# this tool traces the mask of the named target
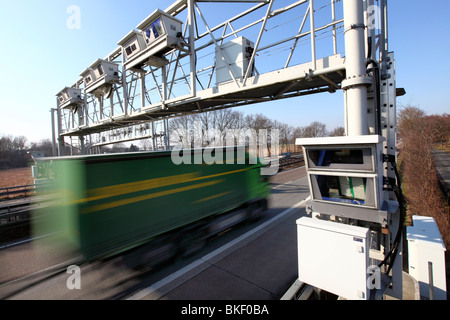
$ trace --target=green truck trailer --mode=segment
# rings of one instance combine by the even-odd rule
[[[56,242],[77,251],[89,260],[116,254],[147,243],[151,240],[169,234],[175,236],[178,240],[200,226],[208,226],[213,219],[219,219],[238,208],[262,208],[268,195],[268,181],[260,174],[261,162],[252,160],[245,148],[233,147],[212,150],[223,154],[223,163],[208,164],[200,160],[205,152],[211,154],[209,149],[183,150],[184,163],[177,164],[173,160],[171,151],[147,152],[48,158],[37,160],[37,171],[40,179],[45,178],[52,183],[42,190],[52,196],[52,203],[34,212],[34,232],[36,236],[52,234],[56,236]]]

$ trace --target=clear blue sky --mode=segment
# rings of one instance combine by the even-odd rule
[[[0,136],[8,134],[15,136],[25,135],[30,142],[51,137],[50,109],[56,106],[56,94],[65,86],[73,84],[83,70],[99,57],[104,57],[113,50],[120,39],[157,8],[165,9],[174,1],[136,0],[125,1],[107,0],[100,1],[74,0],[24,0],[2,2],[0,14],[1,45],[0,58]],[[450,63],[446,60],[450,53],[450,27],[448,20],[450,2],[443,0],[427,2],[391,0],[389,4],[389,24],[390,50],[394,50],[397,67],[397,87],[405,87],[407,94],[397,100],[399,106],[410,104],[420,107],[428,114],[450,113],[450,102],[447,80],[450,70]],[[344,124],[343,97],[340,91],[334,94],[325,93],[242,107],[237,109],[246,113],[262,113],[270,118],[296,126],[307,126],[313,121],[320,121],[326,124],[328,131]],[[66,22],[70,15],[66,10],[71,4],[80,7],[81,19],[80,29],[67,29]]]

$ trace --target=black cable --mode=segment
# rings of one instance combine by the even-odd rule
[[[397,184],[393,189],[399,204],[400,215],[399,224],[396,236],[391,249],[384,259],[379,265],[379,267],[387,263],[388,259],[391,258],[387,272],[388,274],[393,267],[396,257],[397,257],[403,231],[403,226],[406,214],[405,207],[406,209],[404,197],[402,191],[401,182],[395,161],[395,157],[390,157],[390,160],[388,155],[388,160],[391,164],[394,170],[396,176]],[[374,66],[367,71],[374,71],[375,87],[376,92],[375,95],[377,100],[376,107],[376,133],[381,135],[381,105],[380,98],[381,94],[380,79],[380,71],[379,64],[372,59],[372,37],[368,37],[368,46],[366,68],[371,64]]]
[[[380,78],[380,70],[379,65],[376,61],[369,59],[368,59],[366,63],[366,67],[370,64],[371,64],[375,65],[371,68],[366,70],[368,71],[367,72],[373,71],[373,76],[375,79],[375,92],[374,97],[376,97],[376,107],[375,111],[376,117],[376,132],[374,133],[381,135],[381,103],[380,99],[381,95]]]
[[[397,257],[403,231],[403,226],[406,214],[406,207],[404,197],[402,191],[401,182],[400,178],[395,161],[395,159],[388,159],[392,166],[396,175],[397,185],[393,188],[396,196],[399,203],[400,216],[398,228],[396,236],[394,240],[393,245],[391,249],[387,255],[386,255],[384,260],[378,265],[380,267],[386,264],[389,258],[391,258],[389,264],[388,268],[387,273],[389,273],[393,266],[396,258]],[[394,156],[387,156],[392,158]]]
[[[375,66],[367,70],[367,72],[374,71],[373,77],[375,78],[375,82],[376,110],[375,109],[376,117],[376,132],[374,133],[381,135],[381,104],[380,99],[381,95],[380,76],[380,71],[379,64],[373,60],[372,55],[372,37],[368,37],[367,47],[368,47],[367,53],[366,64],[366,69],[370,63]]]
[[[396,162],[392,163],[393,167],[397,180],[397,188],[394,188],[394,191],[399,202],[400,215],[400,219],[397,233],[396,237],[394,241],[394,248],[393,255],[388,268],[387,273],[389,273],[389,272],[393,266],[395,259],[398,255],[398,249],[401,242],[401,238],[403,233],[403,226],[406,214],[406,206],[404,198],[402,191],[400,179],[398,171],[395,163]]]

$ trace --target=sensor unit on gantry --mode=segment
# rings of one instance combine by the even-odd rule
[[[126,60],[124,64],[125,70],[134,69],[141,69],[144,65],[148,65],[156,67],[161,67],[169,62],[164,58],[164,54],[176,48],[182,48],[184,43],[181,36],[182,32],[182,21],[177,19],[161,10],[157,9],[136,27],[139,31],[132,31],[118,42],[125,52]]]
[[[394,211],[399,208],[389,201],[382,198],[384,181],[383,177],[382,146],[383,137],[376,135],[366,135],[368,136],[314,138],[296,139],[296,145],[302,145],[304,152],[306,169],[310,187],[311,197],[307,204],[308,209],[313,212],[373,222],[386,225],[388,212]]]
[[[56,95],[58,100],[58,107],[61,108],[70,109],[74,112],[76,112],[77,108],[81,106],[83,104],[83,100],[81,96],[81,89],[74,88],[68,87],[66,87],[63,89]]]
[[[236,79],[243,79],[247,71],[254,48],[253,42],[243,37],[239,37],[216,48],[215,56],[216,62],[216,85],[233,80],[233,76]],[[249,72],[249,76],[254,76],[254,61]]]
[[[90,67],[80,74],[83,78],[85,86],[85,93],[92,93],[96,96],[101,96],[110,93],[112,89],[112,85],[120,81],[119,70],[119,66],[118,64],[101,59],[97,59]]]
[[[117,44],[122,47],[124,60],[123,63],[125,70],[131,69],[130,65],[132,64],[136,68],[136,64],[133,63],[133,59],[137,57],[142,51],[146,49],[146,43],[143,36],[141,32],[134,30],[132,30],[124,37]]]

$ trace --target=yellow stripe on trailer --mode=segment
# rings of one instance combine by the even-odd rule
[[[75,201],[76,204],[99,200],[111,197],[158,188],[179,184],[201,180],[208,179],[240,172],[250,169],[246,168],[205,176],[199,176],[199,172],[170,176],[169,177],[157,178],[127,183],[92,189],[87,191],[87,198]]]
[[[221,197],[226,195],[232,192],[233,191],[229,191],[225,192],[215,195],[201,199],[200,199],[196,201],[192,202],[192,204],[195,204],[204,202]]]
[[[199,172],[194,172],[196,173],[191,173],[160,178],[151,179],[128,183],[123,184],[119,184],[110,186],[98,188],[87,190],[88,198],[79,200],[83,202],[93,201],[115,196],[118,196],[130,193],[138,192],[151,189],[189,182],[199,176]]]
[[[148,200],[154,198],[168,195],[180,192],[206,187],[220,183],[226,180],[222,179],[188,186],[169,190],[157,192],[145,195],[134,197],[116,201],[110,202],[103,204],[91,206],[84,209],[81,212],[85,214],[104,210],[133,203]]]

